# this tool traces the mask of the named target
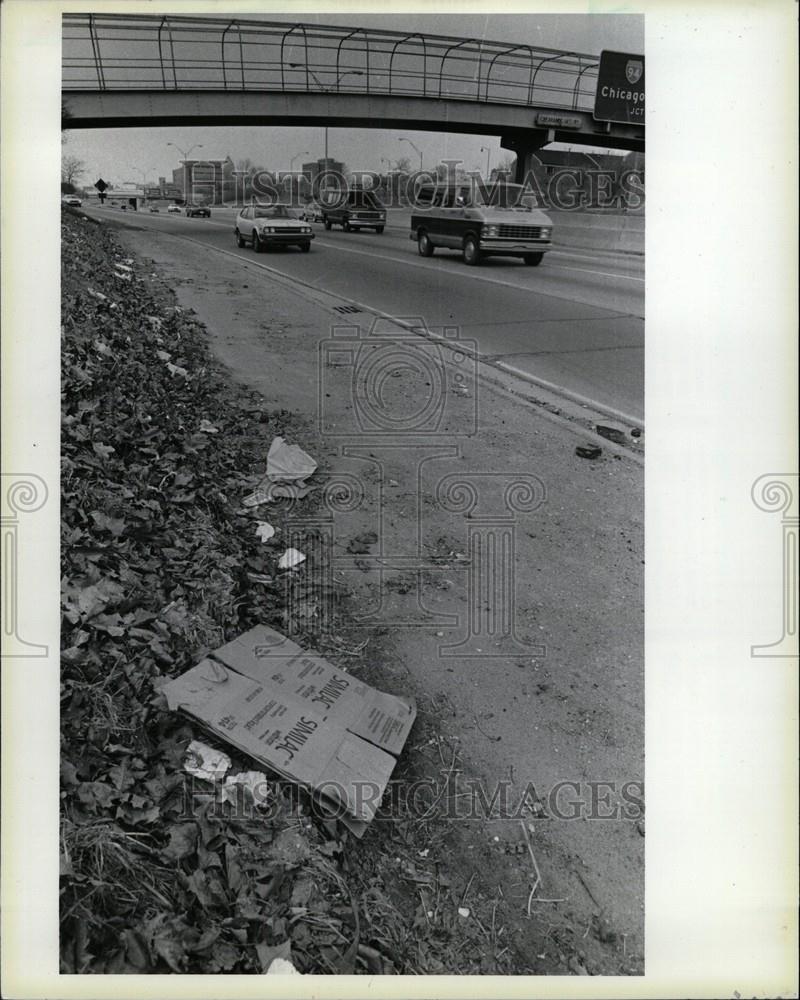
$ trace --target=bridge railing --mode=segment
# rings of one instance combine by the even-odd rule
[[[598,67],[597,56],[517,44],[427,34],[240,19],[137,15],[68,14],[63,17],[62,83],[65,90],[207,90],[374,94],[526,105],[574,110],[592,110]]]

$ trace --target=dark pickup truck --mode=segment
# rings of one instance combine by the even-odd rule
[[[374,229],[376,233],[383,233],[386,221],[386,211],[384,207],[370,191],[357,190],[350,190],[341,204],[329,205],[323,205],[323,221],[326,230],[330,230],[333,225],[341,225],[345,232],[361,229]]]

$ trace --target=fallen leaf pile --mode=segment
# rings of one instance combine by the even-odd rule
[[[266,449],[275,436],[297,430],[289,413],[265,413],[261,399],[230,383],[208,352],[204,330],[190,312],[182,311],[147,262],[126,256],[112,232],[77,213],[64,212],[62,222],[62,622],[61,729],[61,972],[68,973],[264,973],[276,958],[291,961],[300,973],[510,971],[501,961],[486,964],[488,926],[457,915],[460,896],[445,874],[445,825],[431,817],[396,819],[388,805],[361,843],[348,838],[342,827],[313,816],[301,791],[274,783],[274,793],[254,796],[253,761],[234,756],[232,778],[224,787],[186,772],[186,749],[200,734],[178,714],[168,712],[158,689],[221,644],[262,621],[302,640],[302,629],[331,596],[315,578],[315,559],[284,571],[278,561],[293,541],[311,553],[313,540],[285,536],[285,512],[270,506],[270,525],[241,502],[263,475]],[[325,653],[336,656],[336,638]]]

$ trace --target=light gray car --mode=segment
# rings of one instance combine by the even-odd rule
[[[237,245],[240,249],[249,243],[257,253],[273,247],[298,246],[304,253],[309,251],[314,235],[312,228],[307,222],[300,220],[289,205],[277,203],[269,205],[251,205],[241,210],[237,216],[234,233]]]

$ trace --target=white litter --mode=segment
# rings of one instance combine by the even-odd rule
[[[206,419],[204,417],[201,421],[199,429],[201,432],[206,433],[214,434],[219,433],[219,428],[214,425]]]
[[[184,377],[188,378],[189,373],[186,369],[167,362],[167,367],[171,374],[176,375],[180,375]]]
[[[213,782],[221,780],[231,766],[231,760],[228,755],[199,741],[193,741],[187,746],[184,767],[186,772],[194,777]]]
[[[267,975],[272,974],[293,974],[302,975],[289,960],[277,957],[272,961],[266,973]]]
[[[244,507],[253,507],[281,498],[302,499],[313,489],[304,482],[305,478],[313,474],[317,467],[317,462],[297,445],[287,445],[282,436],[277,436],[273,440],[268,453],[266,475],[252,493],[243,498],[242,502]]]
[[[165,351],[160,350],[156,352],[158,359],[168,363],[171,359],[171,355]]]
[[[252,796],[255,805],[265,805],[271,797],[271,790],[268,783],[268,778],[263,772],[255,771],[248,771],[227,777],[221,789],[221,802],[229,801],[235,804],[237,799],[237,788],[242,787],[247,789]]]
[[[301,552],[294,548],[288,548],[281,557],[278,564],[280,569],[288,569],[293,568],[305,561],[307,557]]]
[[[468,918],[470,915],[470,909],[465,907],[458,907],[458,915],[463,918]]]
[[[266,542],[275,535],[275,528],[267,522],[263,521],[258,521],[256,524],[256,535],[262,542]]]
[[[304,480],[316,470],[317,464],[315,460],[297,445],[287,445],[281,436],[274,438],[270,447],[267,459],[267,476],[272,482],[283,481],[293,481]]]
[[[311,493],[312,487],[298,482],[274,483],[265,478],[259,485],[255,491],[243,498],[242,503],[244,507],[253,507],[268,503],[280,498],[301,499]]]

